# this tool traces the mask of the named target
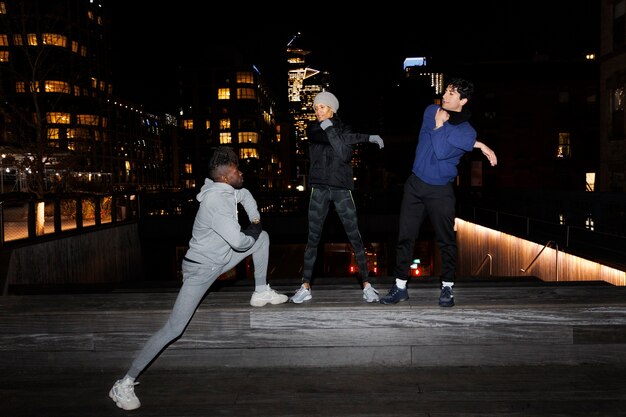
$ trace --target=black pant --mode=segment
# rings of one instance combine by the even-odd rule
[[[317,255],[317,249],[320,241],[325,220],[329,211],[330,203],[332,201],[343,225],[345,231],[353,248],[361,277],[365,281],[369,281],[368,276],[368,270],[364,247],[358,227],[358,222],[356,209],[351,191],[347,189],[336,189],[313,187],[311,191],[308,213],[308,241],[304,253],[303,276],[302,281],[310,283],[312,278],[313,270]]]
[[[457,259],[457,253],[456,234],[454,230],[456,200],[452,183],[445,185],[433,185],[427,184],[411,173],[404,186],[404,192],[401,205],[399,221],[399,235],[396,250],[396,264],[393,276],[408,280],[410,267],[413,257],[414,244],[424,219],[428,214],[434,229],[437,243],[441,251],[442,264],[441,281],[454,282]]]

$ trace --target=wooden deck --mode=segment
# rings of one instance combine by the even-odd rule
[[[312,301],[299,305],[287,304],[257,308],[249,307],[252,282],[221,283],[206,296],[184,335],[164,352],[141,377],[136,391],[143,404],[134,416],[588,416],[626,416],[626,289],[601,282],[544,283],[534,278],[460,278],[456,284],[454,309],[437,306],[438,282],[430,276],[411,283],[408,301],[397,305],[366,304],[356,281],[343,278],[318,279],[314,284]],[[101,416],[124,414],[107,398],[108,389],[126,370],[135,353],[167,317],[177,294],[177,285],[154,288],[67,289],[50,295],[31,290],[0,298],[0,416]],[[291,296],[299,282],[272,281],[272,287]],[[377,286],[384,294],[392,281],[385,276]]]

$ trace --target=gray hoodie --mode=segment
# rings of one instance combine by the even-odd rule
[[[238,218],[237,204],[241,203],[250,220],[261,218],[255,200],[251,193],[245,188],[237,189],[226,183],[217,183],[207,178],[205,183],[196,197],[200,204],[198,211],[195,218],[188,250],[185,256],[188,259],[199,263],[220,266],[229,262],[234,251],[244,252],[254,245],[255,239],[242,233]]]

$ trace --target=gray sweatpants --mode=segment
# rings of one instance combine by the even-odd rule
[[[245,252],[238,252],[232,251],[232,257],[227,264],[220,266],[199,264],[182,260],[183,283],[166,324],[150,338],[136,357],[127,373],[129,377],[137,378],[152,360],[156,358],[165,347],[175,339],[181,336],[191,319],[203,297],[210,287],[221,274],[230,270],[248,256],[253,255],[255,286],[266,286],[269,252],[269,235],[263,230],[254,245]]]

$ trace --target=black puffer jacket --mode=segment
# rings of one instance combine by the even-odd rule
[[[333,125],[324,130],[320,127],[320,123],[316,121],[309,124],[307,131],[310,155],[309,183],[311,187],[323,185],[354,190],[352,161],[353,151],[353,144],[369,142],[370,135],[352,132],[350,127],[342,122],[338,117],[334,116],[330,120]]]

